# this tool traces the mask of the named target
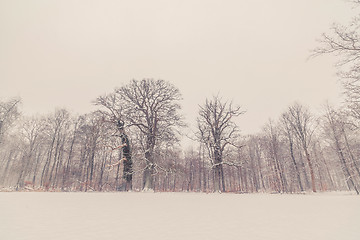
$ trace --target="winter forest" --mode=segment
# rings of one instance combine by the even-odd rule
[[[182,96],[179,88],[165,79],[135,79],[114,88],[113,92],[99,96],[94,96],[93,104],[98,110],[77,116],[66,109],[54,109],[53,113],[46,115],[26,116],[22,114],[21,107],[22,100],[17,97],[0,101],[0,188],[4,191],[133,191],[179,192],[292,193],[338,191],[353,191],[360,194],[360,79],[359,65],[360,53],[359,34],[360,18],[355,18],[351,24],[344,26],[335,24],[321,39],[317,48],[313,49],[310,58],[319,58],[323,55],[331,55],[338,60],[336,68],[344,95],[345,102],[339,108],[325,103],[318,112],[313,112],[302,102],[290,103],[287,109],[275,119],[270,120],[258,133],[246,135],[241,133],[243,127],[236,122],[246,113],[246,107],[220,94],[209,96],[204,102],[194,103],[199,106],[196,127],[189,136],[184,135],[188,120],[180,113]],[[129,140],[127,144],[131,152],[131,179],[126,179],[124,168],[123,144],[118,127],[120,121]],[[184,137],[194,142],[192,148],[186,148],[180,144]]]
[[[360,106],[350,105],[340,110],[325,105],[323,115],[315,115],[299,103],[292,104],[276,121],[271,121],[256,135],[242,136],[234,119],[246,113],[233,103],[224,101],[221,97],[217,96],[208,99],[199,108],[198,125],[194,137],[198,142],[191,150],[183,151],[178,143],[180,133],[185,124],[182,117],[178,113],[181,95],[176,87],[163,80],[146,79],[139,81],[134,80],[106,96],[99,96],[94,102],[100,110],[81,116],[74,116],[64,109],[57,109],[52,115],[27,118],[20,115],[20,99],[14,99],[1,103],[1,183],[3,188],[49,191],[111,191],[122,190],[124,184],[122,164],[111,166],[122,158],[120,149],[113,149],[122,144],[117,134],[115,118],[125,121],[125,128],[130,140],[133,164],[132,190],[152,189],[156,191],[251,192],[268,192],[291,193],[311,191],[359,191],[360,175],[359,142],[356,113]]]
[[[346,73],[343,83],[346,88],[347,102],[341,109],[334,109],[331,105],[324,106],[322,115],[311,113],[307,107],[297,103],[292,104],[278,119],[269,121],[259,134],[244,136],[240,134],[241,127],[236,124],[235,119],[246,113],[233,102],[224,101],[220,96],[214,96],[199,106],[199,114],[194,138],[199,143],[190,150],[184,151],[178,143],[182,128],[186,127],[183,117],[179,114],[181,95],[177,88],[164,80],[145,79],[140,81],[135,80],[107,95],[97,97],[93,102],[100,110],[76,117],[64,109],[58,109],[49,116],[23,117],[20,112],[20,99],[12,99],[1,103],[1,187],[18,190],[61,191],[111,191],[124,190],[122,164],[112,165],[121,159],[121,149],[115,149],[120,144],[115,121],[120,120],[124,122],[126,131],[130,139],[133,163],[132,189],[136,191],[147,189],[158,191],[249,192],[268,192],[291,193],[314,191],[355,191],[359,194],[360,172],[360,162],[358,122],[359,118],[357,65]],[[316,50],[319,54],[340,49],[320,48]],[[332,42],[334,38],[324,38],[324,44]],[[343,46],[347,42],[339,42],[337,46]],[[348,34],[345,32],[335,32],[339,34]]]

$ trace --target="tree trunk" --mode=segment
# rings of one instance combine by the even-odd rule
[[[349,189],[353,188],[356,192],[358,194],[359,194],[359,190],[358,190],[356,185],[353,180],[352,176],[347,165],[343,152],[341,148],[340,143],[338,139],[335,134],[335,130],[334,132],[333,130],[336,147],[336,148],[342,167],[344,174],[347,179],[346,180],[347,186],[348,184]]]
[[[311,159],[310,158],[310,154],[309,154],[307,149],[305,146],[304,149],[307,161],[309,166],[311,178],[312,191],[315,192],[316,192],[316,188],[315,179],[314,171]]]
[[[76,135],[77,123],[76,123],[74,131],[74,134],[71,143],[68,157],[66,165],[63,176],[62,184],[62,188],[63,190],[66,184],[66,181],[68,181],[71,163],[73,154],[73,150],[76,138]]]
[[[143,191],[154,190],[154,166],[151,154],[149,150],[145,153],[146,166],[143,175]]]
[[[289,143],[290,153],[292,161],[293,164],[296,172],[296,177],[297,175],[298,182],[300,189],[301,192],[305,191],[304,190],[303,185],[301,181],[301,178],[299,169],[295,159],[293,145],[292,139],[291,141],[290,136],[288,136],[289,138]]]
[[[360,177],[360,170],[357,164],[353,154],[350,147],[346,133],[344,128],[342,128],[342,130],[346,146],[347,149],[351,159],[354,167],[359,177]]]
[[[225,192],[225,185],[223,168],[222,159],[222,154],[220,149],[220,143],[216,143],[214,149],[213,148],[214,154],[214,165],[215,163],[214,170],[214,191],[217,192],[221,192],[221,191]]]

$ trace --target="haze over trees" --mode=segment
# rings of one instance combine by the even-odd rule
[[[292,104],[276,120],[270,120],[258,134],[242,135],[236,119],[246,112],[234,103],[225,101],[219,96],[215,96],[200,104],[195,135],[196,141],[191,149],[183,150],[179,143],[181,130],[184,126],[184,121],[179,111],[181,96],[178,88],[163,80],[144,79],[140,81],[133,80],[109,94],[97,97],[94,103],[99,106],[99,110],[81,116],[77,116],[64,109],[56,109],[54,113],[48,115],[33,117],[22,116],[19,112],[19,100],[11,100],[1,103],[2,130],[0,150],[0,183],[2,188],[10,190],[69,191],[123,191],[122,163],[113,168],[108,167],[121,158],[121,149],[112,150],[121,144],[115,124],[117,120],[124,121],[127,134],[130,140],[134,165],[133,174],[133,187],[134,191],[147,190],[161,191],[246,192],[268,192],[291,193],[314,191],[354,191],[359,193],[360,185],[360,154],[357,119],[351,115],[347,114],[348,108],[340,111],[328,105],[323,108],[323,113],[319,115],[312,114],[306,106],[299,103]]]
[[[334,24],[329,33],[323,34],[318,47],[313,52],[313,56],[326,55],[334,55],[338,62],[336,66],[346,98],[345,104],[339,108],[326,104],[316,115],[308,107],[300,103],[292,103],[275,119],[271,119],[259,132],[248,135],[241,134],[241,129],[246,129],[236,121],[246,113],[235,103],[223,100],[221,96],[209,98],[199,105],[199,113],[197,119],[197,129],[193,129],[196,140],[189,150],[180,145],[181,133],[186,126],[184,118],[181,114],[181,94],[178,88],[165,80],[144,79],[131,81],[108,94],[94,97],[94,104],[98,107],[97,111],[78,116],[65,109],[56,109],[53,113],[39,116],[22,116],[19,99],[0,100],[0,188],[8,190],[97,191],[110,191],[123,190],[122,165],[118,165],[113,169],[109,167],[121,158],[121,150],[112,150],[121,144],[115,124],[119,119],[125,123],[125,129],[130,140],[133,163],[133,190],[227,192],[267,192],[288,193],[330,191],[354,191],[359,194],[360,188],[360,34],[360,18],[356,17],[346,26]],[[360,1],[352,1],[356,6],[360,6]]]
[[[4,102],[0,102],[0,145],[2,140],[2,139],[13,123],[17,118],[19,115],[19,111],[18,109],[21,102],[20,99],[18,99],[14,98]]]

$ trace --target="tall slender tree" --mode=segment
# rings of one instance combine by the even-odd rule
[[[294,144],[295,138],[295,134],[289,121],[289,119],[290,119],[288,115],[290,113],[283,113],[281,117],[281,121],[282,125],[283,133],[288,144],[292,164],[294,168],[296,177],[297,177],[297,181],[299,185],[300,191],[303,192],[304,190],[303,184],[301,178],[300,170],[299,168],[299,164],[296,159],[295,154],[295,142]]]
[[[235,140],[239,131],[237,124],[234,122],[234,118],[239,116],[244,113],[240,106],[234,106],[232,102],[223,102],[219,96],[215,96],[210,100],[206,99],[205,104],[200,106],[199,115],[197,119],[198,128],[197,135],[197,139],[207,147],[207,148],[214,173],[214,187],[215,191],[225,191],[225,182],[223,164],[223,153],[228,146],[235,146]]]
[[[314,122],[311,115],[309,109],[297,103],[296,103],[289,107],[287,112],[283,116],[283,120],[289,124],[293,130],[304,152],[309,168],[311,179],[312,192],[316,192],[316,185],[314,169],[313,162],[309,152],[310,148],[311,138],[314,132]]]
[[[346,158],[344,151],[346,149],[345,144],[341,140],[343,136],[344,123],[341,120],[338,113],[331,107],[327,106],[326,110],[325,117],[327,123],[328,131],[325,131],[329,134],[341,164],[343,172],[346,178],[346,182],[349,188],[349,189],[353,189],[355,190],[357,194],[359,194],[359,190],[352,173],[351,173],[348,161]]]

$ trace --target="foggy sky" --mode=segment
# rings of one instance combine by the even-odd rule
[[[167,80],[179,88],[183,96],[182,106],[187,121],[190,125],[194,124],[198,111],[198,104],[202,104],[206,98],[217,94],[242,106],[247,112],[239,121],[242,133],[255,133],[270,117],[276,119],[286,107],[296,101],[306,104],[316,111],[328,100],[338,104],[341,100],[341,89],[336,77],[333,58],[323,57],[307,60],[311,50],[319,44],[315,41],[332,26],[333,21],[346,23],[355,12],[351,5],[341,0],[226,0],[222,1],[206,0],[134,0],[130,1],[50,0],[0,0],[0,101],[17,95],[23,99],[22,108],[25,114],[44,114],[54,111],[56,107],[63,107],[80,114],[96,109],[90,104],[95,98],[127,83],[132,79],[154,78]]]

